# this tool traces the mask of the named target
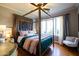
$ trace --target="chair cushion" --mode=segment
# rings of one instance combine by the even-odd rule
[[[77,47],[79,38],[75,37],[71,37],[67,36],[66,38],[67,39],[63,41],[64,44],[70,47]]]
[[[67,36],[66,39],[68,41],[74,42],[75,41],[75,37],[71,37]]]
[[[63,41],[63,42],[66,46],[73,47],[77,47],[77,44],[72,43],[74,42],[67,41]]]
[[[65,44],[75,44],[73,42],[65,40],[65,41],[62,42]]]

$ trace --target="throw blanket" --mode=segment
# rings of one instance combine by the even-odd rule
[[[37,46],[39,41],[39,37],[37,36],[32,36],[34,37],[26,38],[26,39],[23,45],[23,48],[28,51],[32,54],[36,54]],[[47,37],[49,36],[47,35],[43,35],[42,34],[41,39],[43,39]]]

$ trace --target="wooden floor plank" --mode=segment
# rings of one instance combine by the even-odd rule
[[[75,49],[77,48],[70,48],[64,45],[63,46],[58,44],[54,44],[55,46],[53,51],[53,45],[50,46],[50,49],[48,49],[44,56],[79,56],[79,52]],[[17,48],[18,56],[32,56],[32,55],[20,48]]]

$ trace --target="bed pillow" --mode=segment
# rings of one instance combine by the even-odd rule
[[[31,36],[36,35],[33,31],[29,31],[27,35],[27,36]]]
[[[23,36],[18,36],[18,38],[17,42],[20,43],[20,41],[25,37]]]
[[[28,32],[29,31],[20,31],[20,36],[27,36]]]
[[[66,40],[73,42],[75,41],[75,37],[68,36],[67,35]]]

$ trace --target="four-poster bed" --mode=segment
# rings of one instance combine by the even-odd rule
[[[37,10],[38,10],[39,19],[38,17],[39,21],[38,19],[39,27],[39,31],[38,35],[31,35],[33,36],[24,37],[20,40],[18,46],[23,48],[24,47],[27,51],[26,45],[25,41],[26,42],[29,41],[27,42],[31,41],[30,42],[32,41],[36,41],[31,43],[36,43],[37,44],[36,47],[35,48],[37,48],[35,54],[41,55],[40,56],[44,54],[45,50],[52,44],[53,41],[53,46],[54,48],[54,43],[53,39],[54,41],[54,37],[53,34],[54,36],[54,32],[52,33],[53,35],[49,35],[45,34],[47,35],[42,35],[41,32],[41,11],[42,11],[46,14],[52,18],[51,15],[50,15],[44,10],[49,10],[46,8],[41,8],[44,7],[46,4],[47,6],[47,3],[43,3],[42,5],[42,3],[38,3],[37,5],[33,3],[30,3],[34,6],[37,7],[37,8],[23,15],[23,17]],[[34,47],[27,47],[29,48],[33,48]],[[28,46],[34,45],[32,44]],[[33,38],[32,39],[32,40],[29,39]],[[27,44],[27,45],[30,44],[30,43]],[[54,26],[54,25],[53,24],[53,26]],[[54,30],[53,29],[53,31],[54,31]],[[35,39],[36,40],[34,40],[34,39]],[[37,43],[37,42],[38,42],[39,43]],[[24,44],[25,44],[25,45],[24,46]],[[34,49],[34,51],[35,51],[35,50]]]

